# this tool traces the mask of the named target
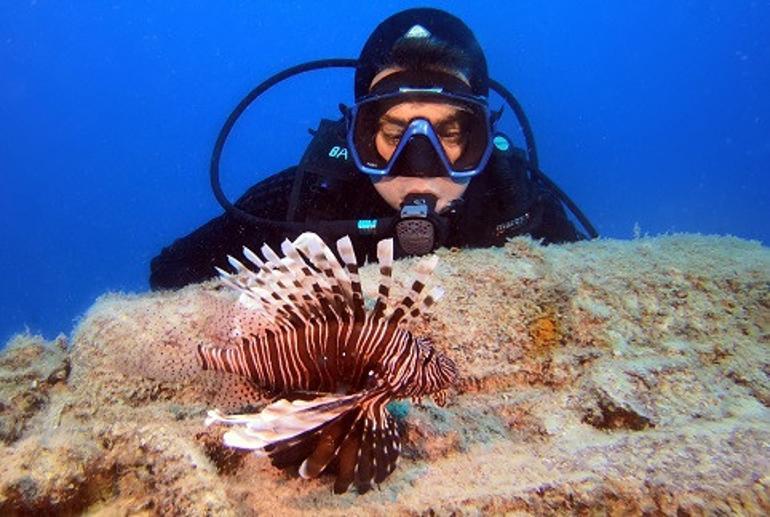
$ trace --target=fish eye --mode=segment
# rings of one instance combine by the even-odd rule
[[[434,349],[432,348],[430,348],[427,356],[424,361],[424,365],[427,365],[429,361],[430,361],[434,354]]]

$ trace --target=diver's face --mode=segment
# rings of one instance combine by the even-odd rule
[[[386,161],[391,158],[405,130],[414,119],[420,118],[428,120],[436,131],[449,161],[453,163],[461,156],[465,148],[464,132],[461,126],[461,114],[459,109],[451,105],[435,102],[406,102],[395,105],[380,117],[378,130],[375,137],[376,148],[379,153]],[[430,170],[424,172],[430,175]]]
[[[392,157],[402,135],[412,120],[422,118],[428,120],[434,128],[449,161],[453,163],[462,155],[466,144],[461,125],[460,109],[449,104],[436,102],[403,102],[392,107],[380,117],[375,138],[376,149],[382,157],[388,160]],[[379,194],[395,209],[399,209],[405,197],[409,194],[432,194],[438,199],[436,209],[439,213],[452,201],[462,196],[468,185],[467,181],[459,182],[445,176],[435,176],[434,171],[424,171],[424,177],[394,175],[377,180],[374,185]]]

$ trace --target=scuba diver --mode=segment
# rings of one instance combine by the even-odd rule
[[[442,246],[459,248],[501,246],[511,237],[526,234],[547,244],[574,241],[598,235],[580,210],[539,168],[531,130],[521,107],[506,89],[488,77],[485,55],[471,30],[459,18],[438,9],[418,8],[401,11],[382,22],[368,38],[357,60],[326,60],[299,65],[267,80],[250,93],[230,115],[215,145],[210,172],[213,191],[226,212],[168,246],[152,260],[150,283],[153,289],[178,288],[216,276],[215,266],[227,268],[227,255],[243,260],[242,247],[266,244],[278,250],[283,239],[293,239],[304,231],[315,231],[328,243],[350,234],[359,261],[376,260],[376,242],[393,236],[397,256],[422,255]],[[327,67],[355,67],[355,105],[340,107],[343,115],[338,121],[322,120],[299,164],[260,181],[233,204],[225,197],[219,183],[219,158],[230,130],[248,105],[272,85],[300,72]],[[516,148],[508,137],[494,129],[503,111],[490,110],[488,100],[490,87],[502,95],[516,115],[528,146],[526,150]],[[566,214],[565,205],[587,230],[581,233]]]

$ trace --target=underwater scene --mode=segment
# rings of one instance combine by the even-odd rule
[[[584,2],[327,1],[257,2],[85,2],[30,0],[0,4],[0,238],[0,267],[8,273],[0,303],[0,515],[345,515],[488,514],[770,515],[770,247],[770,1]]]

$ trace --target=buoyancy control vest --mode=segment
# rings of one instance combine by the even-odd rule
[[[526,152],[512,145],[508,136],[499,133],[496,137],[496,147],[489,163],[482,173],[472,179],[464,195],[444,214],[446,227],[439,244],[449,246],[486,246],[502,244],[509,237],[531,232],[540,223],[543,209],[542,196],[553,195],[544,184],[540,184],[526,165]],[[359,172],[350,157],[346,145],[344,120],[335,121],[322,119],[317,129],[312,131],[313,137],[295,171],[286,217],[287,221],[308,223],[319,220],[350,219],[368,220],[393,218],[395,212],[377,193],[368,177]],[[393,227],[381,229],[378,237],[393,236]]]
[[[252,90],[233,110],[220,131],[214,146],[209,172],[212,190],[217,200],[227,212],[247,224],[285,233],[307,230],[329,235],[383,236],[392,234],[393,226],[400,235],[398,224],[404,223],[421,223],[420,228],[435,228],[437,237],[431,244],[431,249],[450,242],[442,242],[441,237],[449,235],[446,218],[457,229],[457,221],[466,220],[457,231],[477,241],[482,234],[463,230],[480,223],[467,217],[469,210],[462,200],[443,217],[439,216],[419,199],[415,199],[415,205],[404,206],[398,216],[350,219],[357,211],[345,212],[341,219],[304,218],[302,222],[297,221],[301,209],[302,189],[305,179],[305,169],[301,170],[295,179],[287,220],[277,220],[254,216],[231,203],[222,191],[219,179],[219,168],[222,151],[233,126],[250,104],[271,87],[289,77],[312,70],[340,67],[356,67],[357,60],[346,59],[329,59],[310,62],[287,69],[269,78]],[[352,184],[364,185],[366,179],[353,167],[344,138],[337,142],[337,128],[344,133],[344,126],[341,121],[321,126],[308,150],[322,151],[306,154],[310,173],[322,171],[325,179],[316,186],[331,193],[337,189],[327,188],[330,183],[345,182],[354,171],[359,180],[351,179]],[[580,222],[591,239],[598,235],[592,225],[570,198],[540,170],[533,134],[525,114],[515,97],[502,85],[490,79],[490,88],[498,93],[512,109],[518,121],[526,142],[526,155],[520,162],[533,182],[548,191],[555,202],[568,208]],[[522,228],[535,226],[537,212],[524,210],[497,224],[494,229],[502,236],[509,235],[513,232],[525,232]],[[477,212],[491,218],[490,206],[475,207]],[[505,153],[511,145],[505,138],[497,150]],[[503,191],[512,185],[503,173]],[[514,207],[525,205],[503,200],[504,205]],[[487,181],[500,176],[494,172],[487,175]],[[469,189],[476,183],[475,191],[484,181],[472,181]],[[355,197],[347,198],[349,202],[361,198],[359,191]],[[326,167],[332,159],[335,167]],[[523,191],[516,191],[518,196],[524,196]],[[490,237],[484,233],[485,242]],[[501,171],[507,168],[504,162]],[[339,144],[328,147],[329,143]],[[334,126],[334,131],[326,132]]]

